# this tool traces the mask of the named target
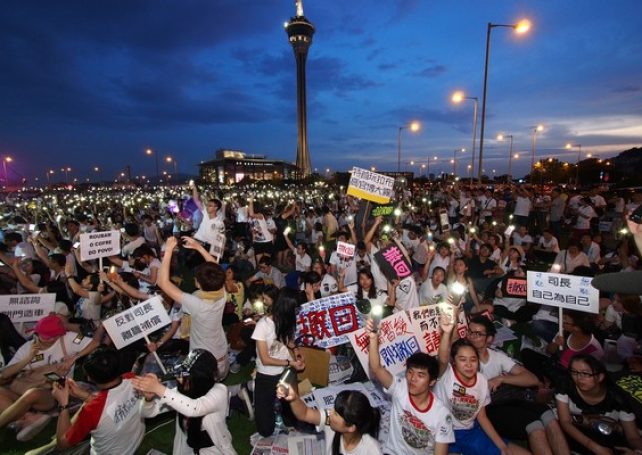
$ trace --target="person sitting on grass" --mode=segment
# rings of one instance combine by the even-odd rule
[[[298,394],[297,386],[294,385],[286,389],[281,386],[277,386],[277,397],[289,402],[294,415],[298,420],[315,425],[318,431],[323,431],[325,435],[326,455],[382,455],[381,449],[377,439],[380,420],[380,414],[378,409],[372,407],[367,397],[359,391],[345,390],[339,393],[335,399],[333,411],[319,410],[307,407]]]
[[[438,365],[436,359],[425,353],[414,353],[407,359],[405,377],[395,377],[381,365],[378,336],[374,328],[373,320],[369,320],[366,325],[369,339],[369,350],[368,357],[370,370],[392,398],[392,407],[388,439],[384,444],[384,454],[426,454],[447,455],[448,445],[455,441],[452,424],[453,418],[446,406],[430,391],[438,375]]]
[[[490,402],[490,392],[487,380],[483,374],[479,373],[479,357],[476,349],[468,339],[460,339],[451,345],[451,337],[455,325],[454,321],[458,320],[456,310],[454,318],[442,317],[439,324],[442,332],[438,352],[440,376],[435,387],[435,393],[451,410],[456,441],[449,446],[450,452],[459,453],[463,455],[526,455],[530,452],[500,437],[486,413],[486,407]]]

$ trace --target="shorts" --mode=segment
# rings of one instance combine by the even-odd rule
[[[471,429],[465,430],[454,430],[456,442],[449,444],[449,453],[459,453],[462,455],[476,455],[480,454],[489,455],[500,455],[501,451],[495,445],[491,439],[486,434],[477,421]],[[505,443],[509,443],[506,439]]]

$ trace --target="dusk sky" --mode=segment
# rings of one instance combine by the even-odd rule
[[[494,140],[500,131],[514,135],[514,151],[522,154],[513,164],[513,175],[523,175],[530,164],[531,130],[536,123],[545,125],[537,137],[537,157],[556,156],[575,163],[578,149],[564,150],[565,143],[582,144],[582,151],[606,157],[642,144],[642,0],[549,0],[527,1],[475,0],[304,0],[304,15],[317,27],[308,57],[308,139],[313,168],[345,170],[355,165],[396,171],[398,128],[416,119],[423,125],[419,132],[402,131],[403,169],[409,169],[410,159],[420,164],[431,158],[430,172],[450,171],[453,150],[464,147],[459,171],[470,163],[473,102],[454,105],[449,98],[457,88],[481,100],[487,23],[510,24],[527,17],[533,25],[526,35],[517,35],[509,28],[495,28],[492,33],[487,109],[484,169],[506,173],[508,145]],[[282,24],[295,14],[295,0],[153,0],[110,1],[100,0],[4,0],[0,22],[0,155],[13,157],[9,176],[45,179],[46,169],[56,169],[55,181],[60,179],[60,166],[71,166],[73,178],[91,177],[93,166],[100,166],[106,179],[131,164],[132,175],[154,174],[154,160],[144,154],[146,148],[177,158],[180,172],[197,173],[196,163],[212,158],[219,147],[294,162],[296,154],[295,60]]]

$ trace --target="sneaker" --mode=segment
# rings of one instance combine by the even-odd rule
[[[249,420],[252,421],[254,420],[254,413],[253,404],[251,400],[248,392],[246,388],[242,386],[238,394],[239,398],[241,399],[245,406],[247,410]]]
[[[52,416],[48,414],[41,414],[31,422],[23,427],[18,433],[16,437],[17,440],[23,442],[28,441],[34,438],[38,433],[44,429],[52,418]]]
[[[241,369],[241,367],[239,363],[234,362],[230,367],[230,372],[233,374],[238,374]]]

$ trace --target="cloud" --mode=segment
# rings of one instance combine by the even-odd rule
[[[614,87],[612,91],[616,93],[634,93],[642,91],[642,87],[638,85],[624,85],[626,86]]]
[[[416,74],[418,76],[428,78],[434,78],[440,76],[445,73],[447,70],[446,66],[439,64],[428,66]]]

